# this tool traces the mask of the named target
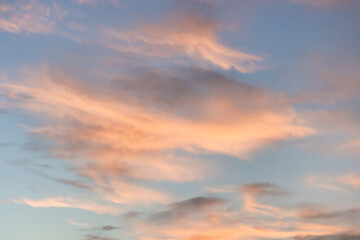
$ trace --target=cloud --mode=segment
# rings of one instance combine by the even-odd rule
[[[354,173],[347,173],[347,174],[337,177],[337,180],[341,183],[353,186],[354,189],[360,190],[360,176]]]
[[[296,214],[285,213],[288,212],[292,213],[293,209],[285,209],[274,207],[267,205],[267,210],[272,209],[277,209],[277,215],[271,216],[267,214],[259,215],[260,212],[248,211],[243,207],[239,209],[237,206],[247,199],[237,199],[228,200],[212,197],[197,197],[174,204],[169,205],[167,210],[149,214],[145,213],[138,213],[127,219],[131,222],[131,230],[138,238],[143,240],[158,239],[177,239],[181,240],[198,239],[220,239],[224,240],[241,239],[290,239],[300,235],[307,236],[305,235],[319,236],[333,234],[344,231],[352,225],[339,226],[318,223],[314,224],[309,221],[305,223],[298,219]],[[280,215],[287,216],[280,219]]]
[[[118,227],[110,225],[106,225],[101,227],[97,227],[82,229],[78,229],[78,231],[103,231],[107,232],[105,231],[111,231],[117,229],[121,229],[121,227]],[[82,225],[77,225],[80,226]],[[75,223],[74,225],[76,225]]]
[[[78,4],[82,5],[83,4],[94,6],[96,6],[99,2],[99,0],[77,0]],[[100,0],[100,2],[109,2],[113,4],[113,5],[117,5],[119,4],[118,0],[111,0],[103,1],[105,0]]]
[[[344,233],[340,234],[327,235],[319,236],[299,236],[294,238],[294,240],[356,240],[360,239],[360,234],[355,234]]]
[[[341,192],[352,193],[345,187],[351,187],[356,190],[358,190],[360,185],[360,177],[356,174],[352,172],[351,172],[336,176],[315,176],[309,177],[306,182],[314,186],[320,187],[326,189],[337,191],[343,191]]]
[[[76,226],[87,227],[92,226],[90,224],[86,223],[81,223],[73,220],[69,218],[68,221],[69,224]]]
[[[20,204],[24,204],[32,207],[39,208],[70,208],[81,209],[87,211],[93,212],[97,214],[102,214],[117,215],[122,211],[118,207],[107,205],[98,204],[98,203],[87,200],[61,197],[56,198],[47,198],[38,200],[34,200],[26,198],[22,198],[21,200],[13,200],[13,202]]]
[[[106,231],[110,231],[115,229],[119,229],[119,227],[111,226],[112,225],[108,225],[101,227],[101,230]]]
[[[92,188],[88,184],[83,182],[79,180],[72,180],[61,178],[51,176],[47,174],[42,171],[34,170],[33,168],[32,172],[38,175],[54,181],[60,183],[67,185],[69,185],[77,188],[86,189],[90,190]],[[45,166],[46,168],[46,165]]]
[[[98,33],[101,38],[99,43],[108,47],[121,51],[129,52],[152,57],[166,58],[167,59],[184,56],[201,63],[209,63],[220,68],[225,69],[235,68],[237,70],[244,73],[253,72],[258,69],[257,62],[263,61],[262,57],[246,53],[240,50],[233,49],[222,45],[215,35],[217,23],[214,19],[205,14],[186,12],[187,13],[178,14],[171,13],[157,24],[143,24],[139,26],[134,30],[120,30],[103,27]]]
[[[307,178],[306,182],[311,185],[317,187],[330,190],[335,191],[345,192],[348,193],[348,191],[341,187],[336,184],[337,183],[333,181],[335,180],[331,178],[326,178],[318,176],[312,176],[308,178]]]
[[[299,210],[299,216],[304,219],[309,220],[313,219],[320,220],[332,219],[343,218],[341,219],[348,218],[353,218],[357,216],[359,216],[360,218],[360,208],[355,208],[344,210],[323,210],[321,207],[317,206],[303,205]]]
[[[322,150],[327,152],[331,151],[358,155],[359,143],[358,145],[360,129],[359,126],[360,121],[358,108],[356,106],[359,100],[360,82],[359,83],[360,72],[358,69],[359,60],[356,54],[352,55],[348,53],[352,46],[350,45],[348,51],[338,53],[343,57],[344,61],[338,61],[333,56],[327,55],[311,55],[312,60],[308,59],[310,63],[305,65],[306,71],[314,73],[314,81],[308,89],[302,90],[292,96],[292,103],[304,106],[311,106],[306,112],[308,123],[318,130],[318,141],[314,143],[310,147]]]
[[[180,68],[167,70],[148,70],[140,69],[129,75],[122,75],[118,77],[104,78],[100,84],[76,78],[61,70],[27,73],[25,77],[28,81],[1,83],[1,91],[8,99],[7,105],[12,108],[18,108],[38,117],[40,127],[29,127],[31,133],[48,140],[44,148],[51,149],[53,156],[66,160],[79,175],[95,183],[91,190],[106,200],[122,204],[146,202],[148,203],[169,201],[172,197],[165,193],[140,186],[130,181],[134,179],[158,181],[187,182],[204,179],[213,169],[210,163],[195,156],[200,153],[207,152],[225,154],[245,158],[253,151],[273,142],[310,135],[315,131],[303,125],[295,110],[275,94],[268,93],[263,89],[230,79],[212,71],[194,68]],[[87,188],[89,184],[62,179],[54,180],[79,187]],[[176,154],[176,150],[188,151],[192,156],[187,158]]]
[[[289,192],[276,185],[272,183],[254,183],[250,184],[243,184],[240,188],[244,195],[243,199],[244,203],[242,208],[244,212],[249,212],[254,214],[263,215],[280,219],[293,216],[294,213],[291,211],[282,209],[278,207],[272,206],[267,204],[263,204],[259,202],[259,198],[265,197],[284,196],[290,193]]]
[[[6,143],[0,143],[0,148],[5,148],[13,144],[9,143],[5,142]]]
[[[349,142],[347,142],[339,146],[338,149],[340,149],[344,151],[350,152],[356,155],[359,155],[360,153],[360,140],[356,139],[357,140],[353,140]]]
[[[88,235],[85,235],[84,240],[118,240],[118,239],[106,237],[99,236],[90,234],[86,234]]]
[[[265,183],[259,183],[245,184],[241,186],[241,188],[246,194],[250,194],[258,196],[280,196],[288,194],[288,192],[287,191],[272,183],[268,183],[264,182]]]
[[[295,3],[299,3],[312,6],[320,6],[322,7],[327,6],[331,6],[341,1],[335,0],[290,0]]]
[[[176,221],[185,217],[189,217],[189,215],[195,215],[202,211],[209,211],[210,209],[224,204],[224,199],[213,197],[195,197],[197,198],[192,198],[181,202],[177,202],[169,205],[170,210],[162,211],[163,212],[158,212],[149,216],[149,221],[161,224]]]
[[[0,5],[0,12],[3,12],[0,18],[0,30],[13,33],[21,33],[23,32],[41,34],[50,34],[54,33],[56,26],[56,21],[61,19],[68,13],[62,10],[55,2],[50,5],[39,3],[35,0],[24,3],[16,2],[15,4],[9,5],[4,4]]]

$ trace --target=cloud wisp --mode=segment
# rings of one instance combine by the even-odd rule
[[[165,19],[161,19],[160,23],[156,24],[143,24],[139,26],[134,30],[119,30],[111,28],[101,28],[98,34],[102,36],[98,42],[99,44],[124,52],[130,52],[154,58],[165,58],[169,60],[179,57],[185,56],[197,62],[204,64],[209,63],[217,67],[228,70],[233,68],[240,72],[249,73],[256,71],[260,68],[257,63],[263,60],[263,57],[251,54],[222,45],[215,35],[217,24],[216,20],[209,17],[189,12],[181,14],[173,14]]]
[[[19,1],[14,4],[0,4],[0,11],[1,14],[0,19],[0,30],[12,33],[24,33],[45,34],[54,34],[57,27],[57,21],[62,19],[67,13],[67,11],[62,10],[56,2],[54,2],[51,4],[47,5],[43,3],[40,3],[36,0],[31,1],[23,2]]]
[[[315,237],[339,235],[347,231],[356,229],[354,223],[344,224],[330,224],[327,222],[322,222],[315,218],[308,218],[304,219],[296,214],[296,208],[284,208],[267,205],[263,205],[267,211],[248,211],[248,205],[245,194],[243,198],[225,199],[213,196],[203,196],[189,199],[166,206],[166,210],[150,213],[127,214],[127,217],[130,222],[134,232],[141,240],[158,239],[179,239],[183,240],[188,239],[200,240],[221,239],[225,240],[240,239],[301,239],[301,236],[311,236]],[[274,215],[268,215],[269,211],[273,211]],[[281,196],[269,194],[268,197]],[[240,208],[233,206],[242,206]]]
[[[24,204],[32,207],[39,208],[50,208],[48,207],[57,208],[71,208],[80,209],[96,213],[97,214],[104,214],[117,215],[121,213],[121,209],[117,206],[113,206],[101,204],[87,200],[83,199],[77,199],[62,197],[58,197],[56,198],[48,198],[37,200],[30,199],[26,198],[23,198],[19,200],[13,200],[13,202],[20,204]]]
[[[8,105],[12,108],[19,108],[40,118],[41,127],[30,127],[30,132],[50,141],[51,146],[43,146],[50,149],[54,156],[66,160],[73,171],[96,184],[90,189],[105,200],[121,204],[128,204],[166,202],[172,198],[169,194],[135,184],[133,180],[167,181],[176,182],[197,181],[205,178],[212,169],[211,164],[196,157],[196,153],[217,153],[231,155],[241,158],[247,158],[250,153],[268,144],[278,141],[307,136],[315,131],[303,125],[295,110],[279,97],[262,89],[227,78],[215,72],[196,68],[181,68],[170,70],[139,70],[131,75],[108,79],[105,77],[101,85],[89,82],[85,85],[82,81],[61,70],[28,73],[25,81],[1,84],[2,93],[8,96]],[[55,181],[87,189],[89,184],[63,179],[54,179]],[[176,149],[191,153],[195,157],[187,158],[176,154]]]

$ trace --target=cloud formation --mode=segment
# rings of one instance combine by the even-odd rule
[[[201,240],[220,239],[224,240],[241,239],[296,239],[300,236],[321,236],[334,235],[350,229],[354,225],[333,225],[325,223],[313,223],[311,218],[304,221],[293,214],[294,208],[287,209],[268,205],[266,206],[268,211],[276,209],[275,215],[269,215],[268,212],[260,212],[248,211],[245,201],[242,205],[239,198],[228,200],[212,197],[197,197],[167,206],[168,210],[148,214],[144,213],[140,214],[133,214],[128,218],[131,222],[133,231],[141,240],[160,239],[178,239],[183,240],[194,239]],[[240,208],[233,206],[243,206]]]
[[[193,60],[205,63],[210,63],[215,66],[225,69],[235,68],[237,70],[244,73],[253,72],[258,69],[257,62],[263,61],[262,57],[251,54],[222,45],[215,35],[217,24],[216,20],[207,15],[195,14],[191,12],[181,14],[171,14],[165,19],[161,19],[161,22],[157,24],[143,24],[139,26],[134,30],[118,30],[110,28],[101,29],[99,33],[101,36],[101,44],[117,50],[153,57],[166,58],[170,59],[176,57],[186,56]]]
[[[39,208],[47,208],[51,207],[60,208],[73,208],[80,209],[92,212],[99,214],[103,214],[118,215],[121,211],[118,206],[113,206],[101,204],[87,200],[61,197],[56,198],[49,198],[37,200],[30,199],[24,198],[20,200],[13,200],[13,202],[20,204],[24,204],[32,207]]]
[[[0,19],[0,30],[9,32],[14,33],[23,33],[21,32],[40,34],[50,34],[54,33],[56,26],[56,21],[62,19],[67,13],[67,11],[62,10],[56,2],[48,5],[40,3],[36,0],[24,2],[19,1],[14,4],[0,4],[0,11],[1,14]]]
[[[85,86],[82,79],[78,79],[61,70],[27,73],[27,81],[1,83],[1,92],[9,97],[7,104],[12,108],[17,107],[37,116],[41,121],[41,127],[30,127],[31,132],[45,139],[51,140],[49,148],[56,157],[65,159],[80,176],[96,183],[90,189],[105,200],[121,204],[153,203],[170,201],[172,197],[165,193],[135,184],[132,180],[144,180],[181,182],[201,180],[212,170],[211,164],[195,156],[200,153],[217,153],[231,155],[246,159],[250,153],[263,146],[278,141],[310,135],[314,130],[301,124],[301,120],[297,115],[295,110],[275,94],[269,93],[262,89],[223,76],[215,72],[196,68],[180,68],[169,70],[148,70],[140,69],[131,75],[121,75],[115,78],[104,78],[100,85],[88,81]],[[59,182],[87,189],[90,184],[64,179],[53,179]],[[176,154],[176,150],[188,151],[194,157],[188,158]]]
[[[68,221],[69,224],[76,226],[87,227],[91,226],[91,225],[87,223],[83,223],[75,221],[69,218]]]

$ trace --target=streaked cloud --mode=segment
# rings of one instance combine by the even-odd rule
[[[225,69],[229,69],[234,68],[241,72],[253,72],[260,67],[256,64],[264,59],[262,57],[247,53],[243,51],[224,46],[217,38],[215,33],[217,25],[216,21],[208,16],[203,16],[189,12],[182,15],[177,14],[173,14],[165,19],[161,19],[159,23],[155,24],[143,24],[139,26],[134,30],[118,30],[110,28],[104,28],[100,30],[99,35],[101,35],[101,44],[120,51],[130,52],[151,57],[165,58],[170,59],[176,57],[186,56],[193,60],[198,61],[204,64],[209,63],[215,66]]]
[[[345,218],[346,219],[351,219],[355,220],[357,217],[360,221],[360,207],[356,208],[349,209],[343,210],[338,210],[324,209],[324,206],[320,206],[302,205],[299,211],[299,216],[304,219],[308,220],[313,219],[317,220],[338,219],[342,219],[343,222]]]
[[[296,240],[356,240],[360,238],[360,234],[352,233],[346,233],[345,231],[345,233],[329,235],[317,236],[310,236],[312,235],[306,236],[299,236],[293,239]]]
[[[119,1],[120,0],[76,0],[78,4],[83,5],[83,4],[87,5],[94,6],[98,5],[99,3],[103,4],[105,3],[109,3],[113,5],[118,6],[120,4]],[[130,0],[125,0],[128,1]]]
[[[91,225],[87,223],[83,223],[75,221],[69,218],[68,221],[69,224],[76,226],[87,227],[91,226]]]
[[[24,2],[19,1],[12,4],[4,4],[0,5],[0,12],[2,12],[0,19],[0,30],[9,32],[14,33],[19,33],[26,32],[24,33],[49,34],[54,33],[56,26],[56,21],[64,17],[67,13],[67,11],[62,10],[56,2],[46,5],[48,4],[41,3],[36,0]]]
[[[306,179],[307,184],[317,187],[330,190],[343,192],[348,193],[348,191],[341,187],[342,186],[337,185],[335,181],[331,178],[327,177],[315,176],[311,176]]]
[[[52,141],[51,152],[55,157],[66,159],[73,171],[89,181],[70,180],[45,176],[58,182],[90,190],[105,200],[120,204],[161,203],[169,202],[174,197],[170,194],[134,183],[133,180],[184,182],[203,180],[214,168],[211,163],[195,155],[205,153],[217,153],[231,155],[241,158],[248,158],[252,152],[264,146],[279,141],[307,136],[314,133],[313,129],[306,127],[294,109],[278,96],[262,89],[223,76],[215,72],[196,68],[182,68],[165,70],[148,70],[140,69],[134,74],[108,78],[104,77],[101,85],[83,84],[83,79],[78,79],[61,70],[37,72],[29,72],[25,75],[26,81],[1,83],[1,92],[9,97],[7,105],[12,108],[22,109],[39,118],[40,127],[28,127],[31,133]],[[177,149],[187,152],[192,156],[186,157],[176,154]],[[263,186],[265,191],[275,191],[274,186]],[[95,183],[92,187],[88,181]]]
[[[334,175],[327,175],[329,176],[323,175],[309,177],[307,180],[307,183],[314,186],[336,191],[340,191],[348,193],[349,193],[353,192],[350,190],[359,190],[360,186],[360,176],[353,172],[347,172],[349,173]],[[350,187],[351,189],[348,188]]]
[[[30,199],[26,198],[22,198],[21,200],[13,200],[13,202],[20,204],[24,204],[32,207],[39,208],[74,208],[92,212],[99,214],[104,214],[117,215],[121,212],[120,208],[116,206],[104,205],[94,202],[87,200],[81,199],[77,199],[62,197],[56,198],[48,198],[37,200]]]
[[[340,176],[337,177],[337,180],[341,183],[345,184],[350,185],[355,189],[360,190],[360,175],[358,175],[354,173],[347,173],[347,174]]]
[[[338,2],[341,2],[337,0],[291,0],[291,1],[296,3],[300,3],[312,6],[330,6]]]
[[[82,239],[87,240],[120,240],[118,239],[107,237],[99,236],[90,234],[88,234]]]
[[[251,184],[245,184],[241,186],[241,191],[242,189],[245,193],[254,195],[259,196],[276,196],[289,194],[287,193],[289,192],[285,190],[274,184],[270,183],[253,183]]]
[[[146,213],[133,215],[129,219],[132,224],[134,233],[141,239],[218,239],[228,240],[245,238],[246,239],[291,239],[301,235],[306,236],[310,235],[315,236],[330,235],[345,231],[353,226],[351,225],[332,225],[321,223],[313,223],[310,221],[305,222],[296,215],[294,208],[289,209],[267,205],[268,209],[277,210],[276,214],[270,215],[259,212],[247,211],[246,203],[241,204],[241,199],[228,200],[211,197],[198,197],[176,203],[180,205],[169,205],[166,210],[153,213],[149,215],[145,214]],[[186,206],[186,208],[179,211],[176,206]],[[280,215],[287,216],[281,219]],[[235,207],[241,205],[240,209]],[[246,202],[246,195],[244,197]],[[163,221],[157,222],[161,219]]]

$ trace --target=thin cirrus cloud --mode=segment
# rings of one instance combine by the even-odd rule
[[[48,198],[37,200],[30,199],[26,198],[23,198],[19,200],[13,200],[14,203],[23,204],[33,207],[38,208],[74,208],[83,210],[93,212],[97,214],[102,214],[117,215],[121,213],[121,209],[117,206],[113,206],[101,204],[91,201],[83,199],[77,199],[62,197],[58,197],[56,198]]]
[[[273,211],[274,215],[269,215],[268,212],[261,212],[248,211],[247,200],[242,201],[238,198],[234,199],[225,199],[213,196],[202,196],[171,204],[166,206],[165,210],[149,213],[128,214],[127,218],[131,222],[132,230],[141,240],[160,239],[195,239],[200,240],[221,239],[225,240],[246,238],[245,239],[299,239],[303,236],[320,236],[342,234],[347,231],[353,231],[356,235],[356,230],[354,223],[340,223],[331,224],[312,218],[308,218],[304,219],[296,214],[297,208],[285,208],[262,204],[269,211]],[[268,195],[268,197],[274,197],[279,194]],[[260,183],[255,183],[250,185],[258,186]],[[250,191],[246,194],[256,194]],[[233,206],[241,206],[240,209]]]
[[[304,205],[300,207],[299,212],[299,217],[306,220],[334,220],[339,219],[342,221],[350,220],[354,221],[356,219],[360,220],[360,208],[356,207],[349,209],[342,210],[324,209],[324,207],[318,206]]]
[[[87,234],[86,236],[85,234],[84,240],[120,240],[116,238],[114,238],[99,236],[91,234]]]
[[[114,5],[118,5],[119,3],[119,1],[117,0],[99,0],[101,1],[97,0],[76,0],[78,4],[82,5],[83,4],[88,5],[95,6],[100,3],[103,2],[108,2]]]
[[[262,57],[251,54],[222,45],[216,36],[215,32],[218,24],[215,19],[190,12],[191,13],[174,14],[170,17],[165,17],[165,19],[161,19],[161,23],[155,24],[143,24],[139,26],[134,30],[120,30],[104,27],[99,29],[100,40],[98,42],[102,45],[124,52],[130,52],[151,57],[167,58],[168,59],[176,57],[186,56],[193,60],[211,64],[226,70],[233,68],[244,73],[254,72],[261,67],[256,64],[264,59]]]
[[[102,86],[89,84],[85,87],[80,79],[75,79],[63,71],[32,73],[27,73],[27,82],[9,83],[1,84],[2,92],[9,97],[7,105],[12,108],[19,108],[42,119],[40,127],[30,127],[30,132],[51,141],[53,155],[66,160],[79,175],[95,183],[91,190],[105,200],[121,204],[128,204],[166,202],[173,198],[169,194],[131,183],[129,179],[178,182],[194,181],[204,179],[213,168],[209,162],[196,158],[196,154],[210,152],[231,155],[246,159],[250,153],[270,143],[291,138],[305,137],[315,131],[301,124],[301,120],[293,109],[280,98],[259,88],[230,79],[212,71],[193,68],[185,68],[168,71],[140,70],[135,74],[125,77],[105,79]],[[176,154],[174,150],[183,150],[195,155],[191,158],[185,158]],[[76,182],[76,185],[88,188],[88,184]],[[62,180],[59,182],[71,184],[75,183]]]
[[[360,175],[353,173],[348,173],[337,177],[337,181],[344,184],[352,186],[354,189],[359,190],[360,190]]]
[[[85,38],[81,33],[86,28],[82,22],[65,21],[64,17],[70,12],[61,8],[57,3],[47,4],[35,0],[25,4],[20,2],[13,4],[6,4],[0,5],[0,11],[4,12],[0,19],[0,30],[14,33],[27,33],[57,35],[69,37],[78,42],[84,42],[88,44],[94,43],[106,47],[120,51],[155,58],[164,58],[168,61],[174,59],[185,57],[204,66],[209,64],[227,70],[233,68],[241,72],[248,73],[253,72],[261,68],[258,63],[263,61],[263,57],[243,51],[228,47],[222,44],[216,35],[216,31],[219,24],[216,19],[201,13],[195,13],[188,10],[180,14],[175,14],[171,13],[166,16],[161,18],[159,22],[151,24],[139,24],[134,30],[124,29],[119,29],[98,25],[94,31],[88,31]],[[78,3],[83,4],[95,5],[100,2],[96,0],[79,0]],[[118,1],[108,1],[117,6]],[[69,32],[69,30],[75,30],[75,32]]]
[[[333,5],[338,2],[342,2],[338,0],[290,0],[295,3],[300,3],[312,6],[329,6]]]
[[[347,193],[351,193],[354,192],[350,190],[359,190],[360,188],[360,176],[357,174],[353,172],[349,172],[347,173],[334,176],[314,176],[307,178],[307,183],[313,186],[322,188],[335,191],[339,191]]]
[[[85,227],[89,227],[92,225],[87,223],[78,222],[69,218],[68,221],[68,223],[75,226]]]
[[[0,4],[0,30],[13,33],[22,33],[49,34],[53,34],[57,26],[57,21],[61,20],[67,13],[67,11],[62,10],[56,2],[49,5],[35,1],[21,2],[16,2],[12,4]]]

